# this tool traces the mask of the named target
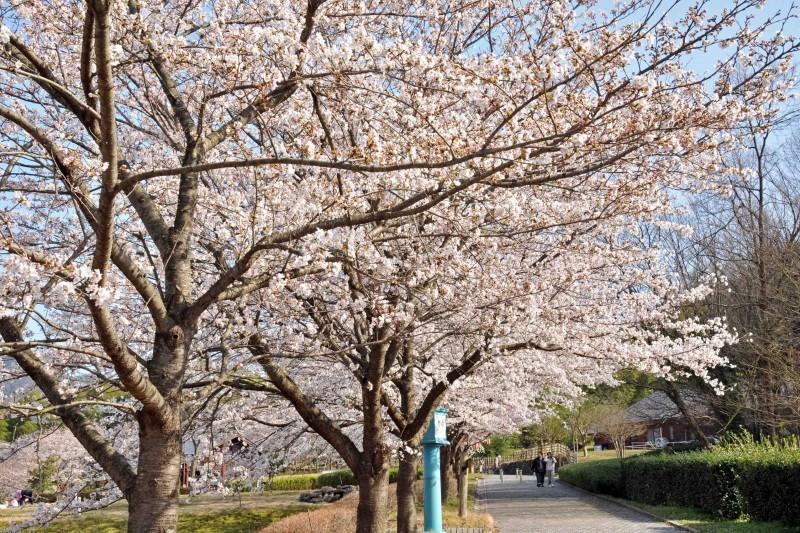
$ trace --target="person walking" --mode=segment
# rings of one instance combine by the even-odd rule
[[[544,480],[546,469],[546,463],[541,453],[540,452],[534,460],[532,465],[534,474],[535,474],[537,482],[537,487],[544,487]]]
[[[556,466],[556,460],[553,456],[552,452],[548,452],[547,457],[545,460],[545,468],[547,480],[549,487],[554,487],[554,483],[553,483]]]

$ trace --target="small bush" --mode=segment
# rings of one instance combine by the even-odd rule
[[[598,461],[565,465],[558,471],[559,479],[591,492],[620,497],[624,496],[624,489],[622,478],[621,461],[617,459],[607,459]]]
[[[274,476],[272,480],[271,490],[313,490],[327,486],[346,485],[359,485],[353,472],[348,469],[344,469],[322,474],[308,474],[286,475]],[[397,482],[399,469],[396,467],[390,469],[389,474],[389,482],[393,483]]]

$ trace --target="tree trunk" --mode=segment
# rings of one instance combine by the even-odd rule
[[[370,476],[363,475],[359,477],[359,500],[357,508],[357,520],[356,533],[385,533],[387,529],[388,499],[388,488],[389,472],[388,465],[384,465]]]
[[[458,497],[459,505],[458,507],[459,517],[466,517],[468,513],[468,473],[469,469],[466,463],[467,462],[459,461],[459,470],[457,478],[458,490]]]
[[[453,449],[452,445],[446,445],[441,447],[440,452],[440,475],[441,497],[442,505],[445,506],[450,498],[453,494],[453,490],[454,472],[455,468],[453,461],[455,452]]]
[[[419,462],[419,455],[403,454],[400,460],[399,466],[398,481],[396,489],[397,499],[397,533],[417,533],[416,492],[416,488],[417,470]]]
[[[139,452],[136,483],[129,500],[129,512],[128,533],[172,533],[177,531],[178,503],[181,456],[179,422],[178,416],[173,416],[165,424],[146,411],[140,411],[138,415],[139,421]]]
[[[151,407],[144,407],[136,413],[139,430],[139,450],[136,483],[129,499],[129,514],[128,533],[171,533],[177,531],[178,503],[182,452],[180,426],[180,400],[187,355],[194,331],[189,328],[175,325],[167,330],[156,332],[153,354],[148,366],[149,377],[164,399],[162,404]]]
[[[704,433],[699,426],[696,419],[684,401],[678,389],[672,381],[665,381],[664,391],[668,397],[678,408],[695,434],[698,440],[704,448],[711,448],[712,446]]]

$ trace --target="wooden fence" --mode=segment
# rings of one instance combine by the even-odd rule
[[[473,457],[473,470],[477,472],[491,472],[504,465],[511,463],[532,461],[540,452],[544,455],[550,452],[558,459],[559,465],[564,464],[577,462],[577,457],[576,453],[571,451],[566,445],[558,443],[554,444],[537,445],[532,448],[517,451],[498,457]]]
[[[532,461],[541,452],[544,456],[550,451],[560,461],[558,465],[577,462],[577,455],[565,445],[558,443],[554,444],[538,445],[531,448],[520,450],[501,456],[499,460],[500,465],[518,462]],[[298,460],[290,462],[282,473],[292,474],[307,473],[315,473],[327,470],[347,469],[347,465],[337,456],[323,456],[318,458],[309,458],[305,460]],[[473,470],[477,472],[489,472],[497,469],[497,457],[473,457]],[[397,466],[398,462],[396,457],[392,455],[389,466]]]

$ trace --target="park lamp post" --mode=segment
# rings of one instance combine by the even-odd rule
[[[440,447],[449,444],[446,437],[446,420],[447,408],[437,408],[421,442],[423,449],[423,473],[424,495],[424,533],[443,533],[442,518],[441,484],[440,471]]]

